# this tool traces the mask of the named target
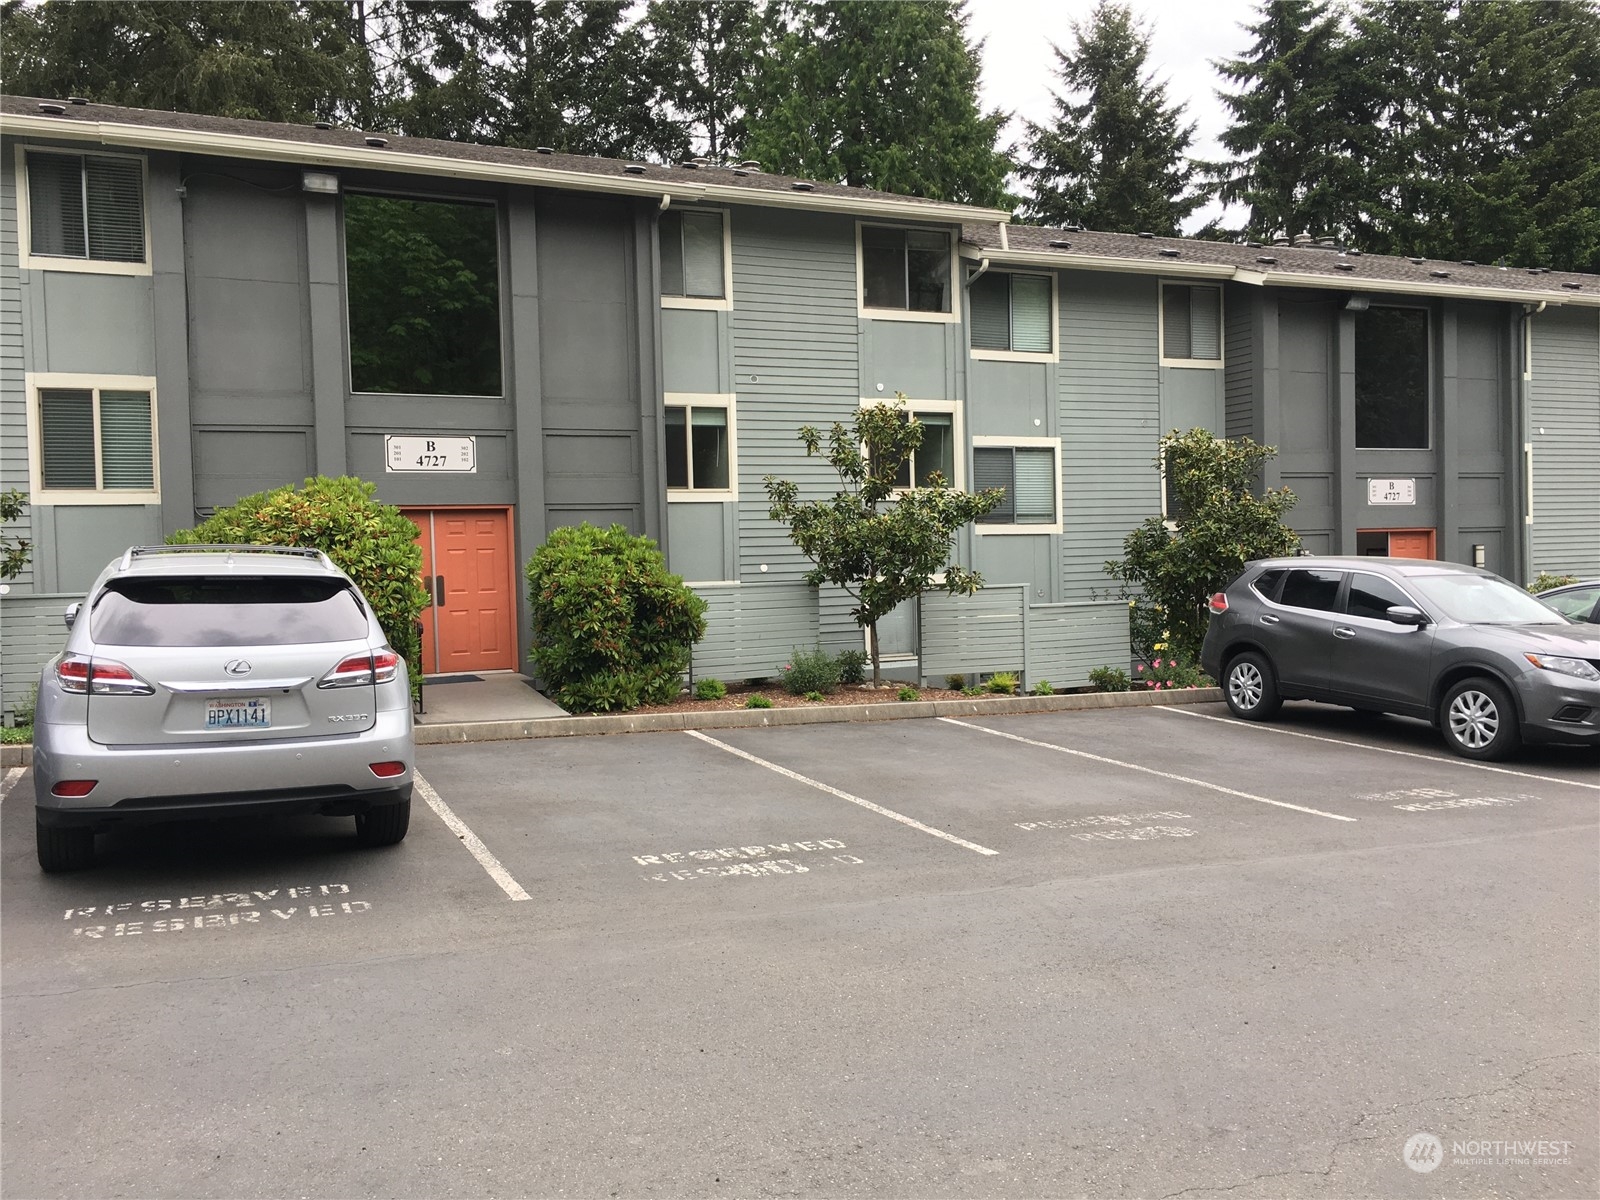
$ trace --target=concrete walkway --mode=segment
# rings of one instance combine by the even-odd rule
[[[422,694],[425,711],[416,717],[417,726],[474,724],[484,722],[541,720],[568,717],[567,713],[534,689],[527,677],[515,672],[484,672],[475,679],[445,676],[438,680],[425,680]]]

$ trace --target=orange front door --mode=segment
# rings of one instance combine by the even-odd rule
[[[1434,530],[1422,530],[1420,531],[1390,531],[1389,536],[1389,557],[1431,560],[1435,558],[1434,545]]]
[[[514,634],[515,599],[512,586],[509,512],[502,509],[438,509],[434,510],[406,510],[406,515],[418,525],[423,556],[423,579],[432,600],[423,615],[423,665],[427,675],[516,668],[516,640]]]

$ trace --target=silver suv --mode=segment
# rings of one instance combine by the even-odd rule
[[[1302,557],[1252,562],[1225,591],[1214,594],[1200,660],[1204,671],[1221,681],[1228,706],[1238,717],[1269,720],[1286,699],[1309,699],[1432,721],[1451,750],[1464,757],[1493,760],[1507,757],[1524,741],[1600,746],[1600,626],[1575,623],[1546,607],[1520,588],[1485,570],[1436,561],[1358,557]]]
[[[102,571],[83,602],[67,609],[68,644],[42,671],[36,710],[33,759],[39,865],[46,871],[74,870],[92,862],[95,833],[127,824],[263,813],[354,815],[359,843],[377,847],[401,842],[408,830],[413,766],[412,710],[404,661],[390,648],[372,610],[352,580],[315,549],[199,545],[132,548]]]

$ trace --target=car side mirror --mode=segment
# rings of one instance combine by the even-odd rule
[[[64,623],[68,629],[72,628],[79,613],[81,606],[81,602],[75,602],[67,607],[63,614]]]
[[[1386,612],[1387,620],[1400,625],[1422,627],[1430,623],[1427,615],[1415,607],[1401,605],[1389,607]]]

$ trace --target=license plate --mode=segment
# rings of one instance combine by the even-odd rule
[[[205,728],[212,729],[270,728],[271,724],[271,713],[270,700],[263,697],[212,699],[206,700]]]

